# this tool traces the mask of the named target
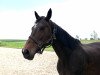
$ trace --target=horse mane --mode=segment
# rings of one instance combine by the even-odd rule
[[[63,29],[59,26],[53,22],[51,21],[54,26],[53,27],[55,28],[55,32],[56,40],[60,42],[62,44],[64,45],[62,46],[68,47],[70,49],[74,49],[78,46],[80,46],[78,45],[82,43],[77,39],[74,38],[70,35]]]

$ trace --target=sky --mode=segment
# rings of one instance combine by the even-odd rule
[[[100,38],[100,1],[98,0],[40,0],[42,1],[38,0],[0,0],[0,39],[27,39],[31,32],[31,28],[34,24],[35,20],[34,11],[37,11],[40,16],[45,16],[50,7],[52,10],[52,16],[51,20],[68,32],[68,33],[74,37],[77,35],[81,38],[90,38],[91,33],[95,30]]]

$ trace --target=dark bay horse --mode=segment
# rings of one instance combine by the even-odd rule
[[[35,10],[35,14],[36,20],[35,24],[32,28],[32,30],[31,35],[30,35],[28,40],[27,40],[25,45],[23,49],[22,48],[22,52],[24,57],[25,58],[29,60],[32,60],[34,57],[36,53],[41,53],[41,55],[46,46],[51,45],[52,45],[52,46],[58,57],[57,69],[59,74],[60,75],[100,75],[100,42],[98,42],[87,44],[83,44],[78,40],[74,38],[70,35],[64,30],[59,26],[50,20],[50,19],[52,15],[52,11],[50,8],[49,10],[46,17],[42,16],[39,16],[37,12]]]

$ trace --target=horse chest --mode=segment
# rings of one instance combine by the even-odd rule
[[[69,70],[67,65],[66,62],[59,60],[58,59],[57,68],[59,75],[71,75],[70,72],[71,74],[70,70]]]

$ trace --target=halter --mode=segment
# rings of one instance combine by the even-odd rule
[[[29,36],[29,40],[30,38],[34,43],[35,41],[35,43],[38,47],[39,48],[37,52],[37,53],[42,54],[44,50],[48,45],[51,46],[51,44],[52,44],[54,39],[56,39],[55,33],[56,31],[56,27],[54,25],[53,32],[52,34],[51,32],[51,38],[47,40],[49,41],[44,42],[40,42],[38,41],[33,37]]]

